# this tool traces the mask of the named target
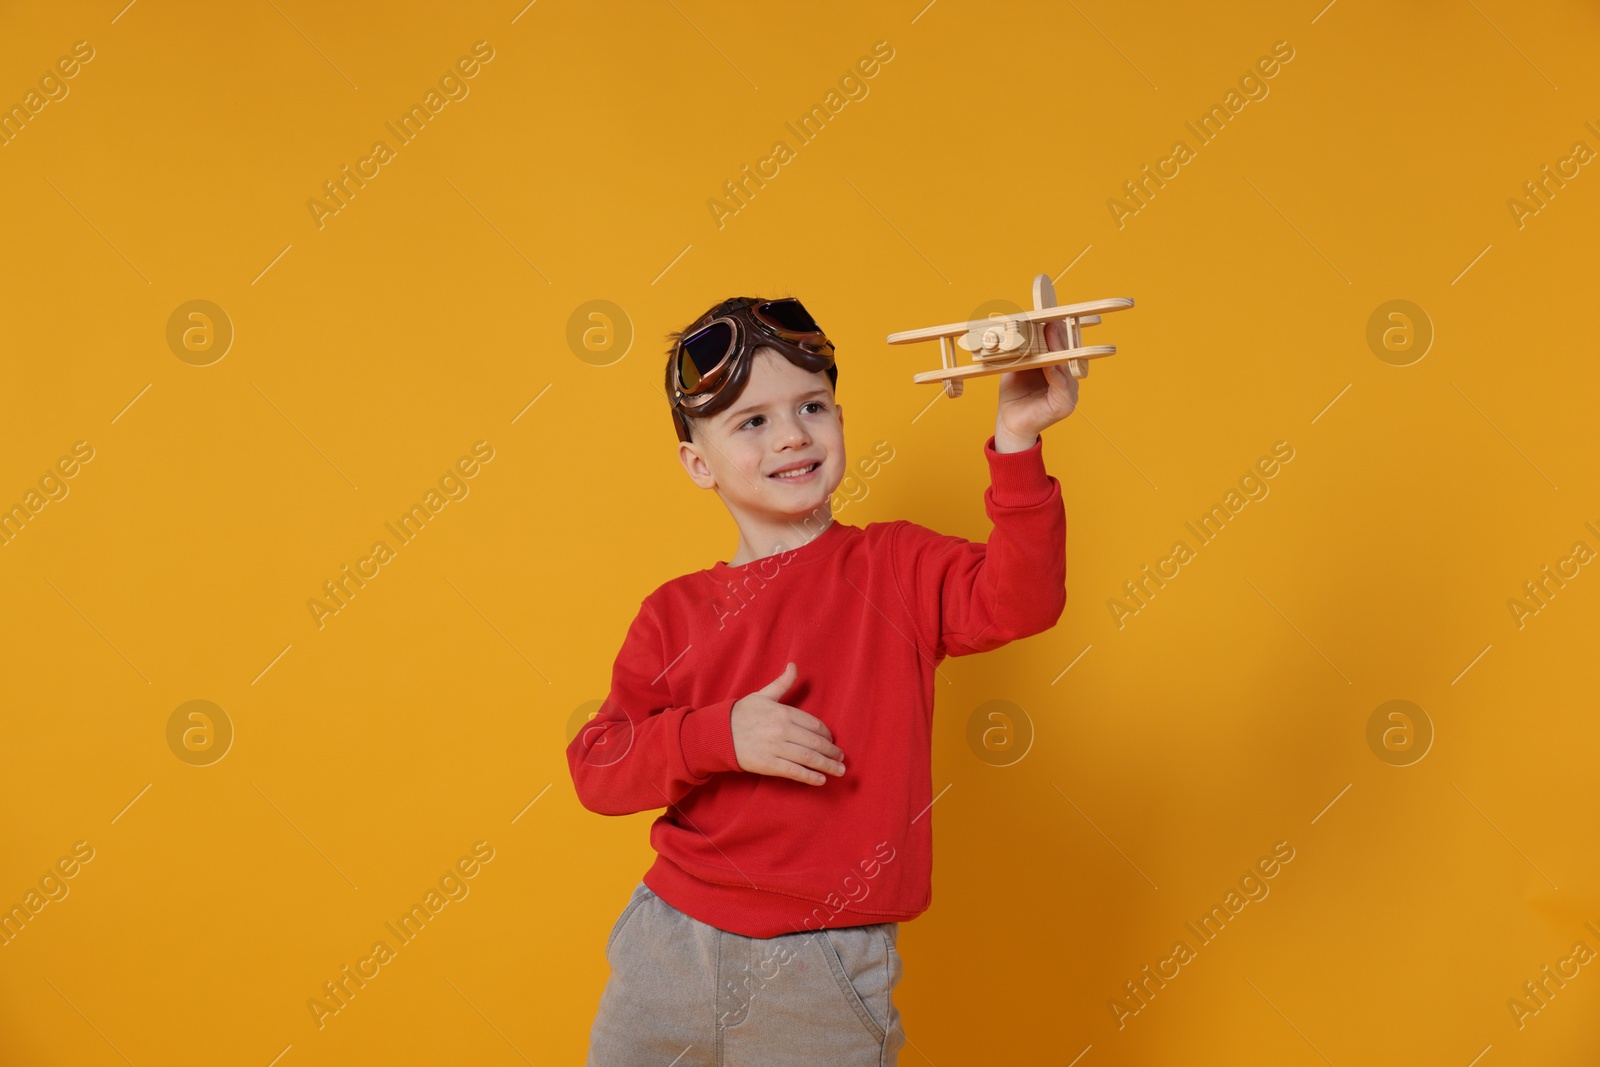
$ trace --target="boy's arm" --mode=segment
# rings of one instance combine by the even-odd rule
[[[658,621],[647,600],[632,623],[614,665],[611,690],[598,713],[577,734],[567,748],[567,759],[577,793],[584,808],[605,815],[621,815],[674,805],[694,787],[705,783],[715,771],[740,771],[732,738],[730,717],[735,698],[696,708],[672,703],[665,675],[683,650],[665,651]]]
[[[944,535],[910,522],[897,522],[890,538],[902,591],[918,618],[935,621],[931,636],[935,658],[987,651],[1052,627],[1065,607],[1065,511],[1059,482],[1044,470],[1041,437],[1028,449],[997,453],[993,435],[983,445],[992,480],[983,497],[993,528],[986,544]]]

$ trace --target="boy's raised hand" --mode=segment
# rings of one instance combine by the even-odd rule
[[[996,424],[996,448],[1000,451],[1014,451],[1030,448],[1042,430],[1071,415],[1078,401],[1079,380],[1072,377],[1064,363],[1001,373],[1000,377],[998,410]],[[1058,322],[1047,322],[1047,343],[1053,352],[1067,347],[1059,341]]]
[[[774,681],[735,702],[730,715],[737,760],[743,771],[785,777],[807,784],[822,785],[827,781],[822,771],[838,776],[844,775],[843,752],[833,744],[831,732],[821,720],[800,709],[778,702],[793,686],[799,673],[791,661]]]

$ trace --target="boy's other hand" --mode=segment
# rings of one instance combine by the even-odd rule
[[[774,681],[735,702],[730,715],[737,760],[743,771],[785,777],[807,784],[821,785],[827,781],[824,772],[838,776],[844,775],[843,752],[833,744],[831,732],[821,720],[800,709],[778,702],[793,686],[799,673],[791,661]]]
[[[1031,449],[1041,430],[1067,417],[1075,410],[1080,384],[1062,363],[1001,373],[1000,378],[995,447],[1000,453]],[[1050,350],[1057,351],[1067,347],[1059,341],[1058,322],[1049,322],[1047,326],[1047,340]]]

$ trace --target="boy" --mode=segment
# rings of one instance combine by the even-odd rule
[[[847,467],[832,345],[799,301],[733,298],[713,307],[673,339],[666,380],[684,468],[697,486],[716,491],[736,521],[740,538],[732,559],[669,581],[644,598],[614,665],[611,694],[566,750],[576,792],[587,809],[612,816],[665,807],[650,829],[657,855],[613,927],[605,952],[612,969],[591,1032],[589,1067],[745,1067],[894,1065],[905,1038],[891,996],[903,970],[895,947],[899,925],[931,904],[931,741],[935,670],[943,657],[986,651],[1052,627],[1065,605],[1065,515],[1059,483],[1045,472],[1039,431],[1072,413],[1078,384],[1061,365],[1002,373],[995,433],[983,446],[992,479],[984,501],[994,528],[986,544],[944,535],[906,520],[851,526],[832,520],[830,501]]]

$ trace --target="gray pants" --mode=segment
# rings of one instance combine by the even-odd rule
[[[903,973],[896,947],[898,922],[785,934],[766,939],[746,937],[704,923],[670,906],[640,881],[613,928],[605,951],[611,970],[591,1032],[587,1067],[893,1067],[906,1040],[891,996]]]

